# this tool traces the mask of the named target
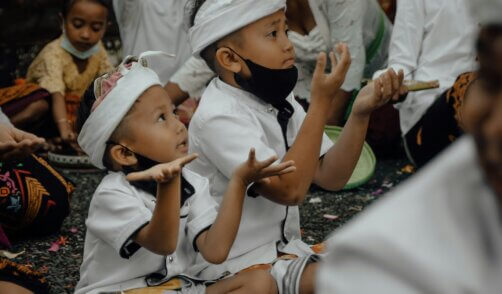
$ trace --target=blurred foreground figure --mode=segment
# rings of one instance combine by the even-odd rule
[[[498,16],[502,11],[502,0],[492,0],[480,5],[480,1],[473,1],[473,14],[482,25],[477,46],[480,64],[479,80],[473,89],[474,93],[466,109],[465,117],[466,127],[470,134],[461,139],[444,154],[414,177],[343,229],[335,234],[328,242],[331,253],[317,273],[317,293],[499,293],[502,289],[502,224],[501,220],[502,182],[502,19]]]

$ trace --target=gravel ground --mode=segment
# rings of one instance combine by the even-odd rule
[[[39,239],[16,242],[12,252],[26,251],[13,260],[21,264],[27,264],[45,273],[51,288],[51,293],[71,293],[79,279],[79,267],[82,260],[83,247],[85,235],[85,221],[90,200],[93,192],[104,173],[85,173],[66,170],[62,173],[76,184],[76,190],[72,196],[71,205],[72,210],[70,215],[65,221],[59,234],[54,235]],[[311,244],[319,242],[326,238],[330,233],[338,228],[374,201],[380,199],[384,193],[409,176],[409,174],[400,171],[408,163],[403,159],[379,161],[374,178],[364,186],[353,190],[335,193],[329,192],[313,187],[310,192],[304,204],[300,208],[305,241]],[[48,251],[52,244],[58,240],[63,244],[58,251]],[[334,216],[335,220],[324,218],[325,213]]]

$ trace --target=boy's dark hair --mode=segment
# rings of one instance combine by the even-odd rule
[[[73,6],[77,1],[83,1],[81,0],[63,0],[62,15],[65,20],[69,12]],[[107,9],[108,13],[108,17],[110,17],[110,12],[112,11],[111,7],[110,2],[109,0],[84,0],[86,1],[93,2],[99,4],[103,6]]]
[[[77,115],[76,126],[77,133],[80,133],[86,121],[89,117],[91,113],[92,107],[96,99],[94,92],[94,83],[92,83],[90,87],[86,90],[83,96],[79,106]],[[103,164],[107,170],[113,170],[113,165],[109,154],[110,149],[113,145],[108,144],[105,150],[103,157]],[[113,133],[111,137],[115,137]]]

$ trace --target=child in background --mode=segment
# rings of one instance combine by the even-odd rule
[[[87,293],[123,291],[133,289],[133,294],[151,290],[142,288],[155,286],[157,290],[177,290],[186,286],[201,294],[206,287],[191,280],[200,269],[194,268],[197,252],[210,263],[220,263],[225,260],[236,236],[247,186],[253,182],[267,182],[270,176],[293,172],[295,168],[292,161],[271,165],[277,158],[273,156],[262,162],[255,160],[255,153],[252,148],[246,161],[234,170],[218,214],[216,202],[210,197],[208,180],[182,167],[196,158],[196,154],[187,155],[188,149],[187,130],[173,113],[172,103],[154,71],[142,65],[146,62],[141,55],[136,63],[134,59],[127,59],[116,71],[95,81],[96,100],[87,101],[86,97],[80,112],[83,117],[79,122],[84,122],[78,138],[79,144],[97,167],[110,170],[94,193],[90,206],[81,274],[75,293]],[[224,293],[235,291],[242,293],[276,293],[276,286],[270,275],[263,271],[254,271],[236,277],[217,282],[207,287],[207,293]]]
[[[56,124],[59,135],[64,142],[72,143],[76,141],[75,126],[76,114],[82,95],[95,78],[111,70],[111,66],[106,52],[100,41],[105,33],[107,25],[109,10],[104,0],[64,0],[62,15],[63,23],[63,34],[57,39],[46,45],[29,67],[27,75],[27,82],[32,82],[49,91],[52,97],[51,102],[52,116]]]
[[[350,64],[349,53],[346,44],[338,47],[341,58],[338,64],[332,51],[330,55],[332,65],[330,73],[325,74],[326,54],[320,53],[312,82],[312,100],[307,114],[295,100],[292,92],[297,80],[294,48],[288,39],[285,12],[286,0],[223,0],[196,1],[193,14],[193,25],[189,33],[194,55],[200,55],[219,77],[212,80],[202,96],[199,107],[192,119],[189,130],[190,151],[200,154],[199,158],[191,163],[188,168],[210,179],[211,194],[219,203],[230,180],[232,170],[246,158],[249,147],[255,147],[259,158],[277,156],[285,162],[294,159],[298,172],[272,177],[268,183],[254,183],[248,190],[248,197],[244,204],[241,226],[227,261],[220,265],[209,265],[199,274],[203,278],[217,278],[227,272],[235,273],[256,264],[271,264],[272,272],[281,293],[310,293],[317,259],[310,248],[301,241],[298,208],[312,182],[328,190],[342,189],[351,175],[360,156],[370,116],[373,110],[391,101],[395,101],[406,91],[402,85],[403,75],[390,70],[380,79],[362,89],[354,105],[352,114],[335,146],[323,132],[335,94],[340,88]],[[292,255],[284,257],[283,253],[301,256],[295,259]]]

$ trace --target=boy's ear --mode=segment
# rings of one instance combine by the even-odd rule
[[[242,62],[240,58],[231,50],[225,47],[221,47],[217,49],[215,57],[216,61],[220,67],[224,69],[232,72],[237,73],[241,72],[242,68]]]
[[[120,145],[114,145],[110,150],[110,155],[114,162],[121,166],[129,166],[137,164],[138,161],[134,153],[129,150],[126,148]]]

